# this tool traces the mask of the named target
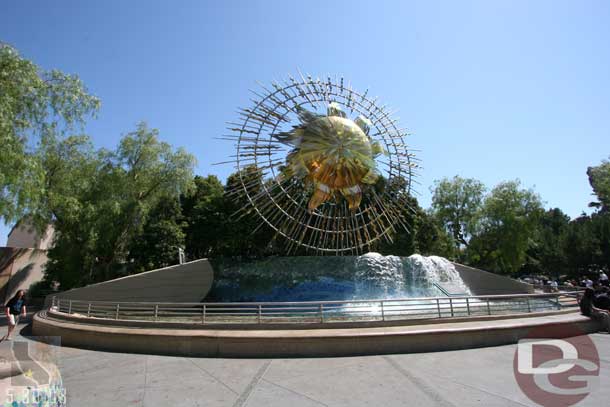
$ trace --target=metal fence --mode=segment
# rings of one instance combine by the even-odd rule
[[[227,303],[175,303],[82,301],[53,297],[51,311],[91,318],[137,321],[159,321],[204,324],[222,324],[245,323],[259,324],[270,323],[321,323],[371,321],[385,321],[409,319],[429,319],[476,316],[529,313],[567,309],[578,306],[577,299],[578,292],[562,292],[558,293],[515,295],[440,297],[390,299],[307,302],[249,302]]]

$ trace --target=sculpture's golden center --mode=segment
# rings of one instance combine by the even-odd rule
[[[351,209],[356,209],[360,202],[362,194],[361,184],[370,182],[373,177],[375,166],[371,141],[361,128],[352,120],[337,116],[326,116],[318,118],[307,124],[305,128],[300,130],[300,143],[296,152],[289,160],[294,168],[304,167],[307,173],[306,180],[314,184],[315,189],[308,206],[311,211],[322,203],[340,194],[346,198]]]
[[[301,142],[300,151],[307,158],[305,163],[309,170],[311,179],[315,182],[321,182],[331,189],[338,189],[347,188],[357,185],[369,170],[369,162],[372,158],[372,150],[370,141],[361,129],[351,120],[341,117],[331,116],[317,119],[309,125],[315,129],[321,130],[323,134],[315,131],[306,133]]]

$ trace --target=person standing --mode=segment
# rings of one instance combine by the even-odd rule
[[[609,285],[609,279],[607,274],[602,270],[600,270],[599,275],[599,281],[602,286],[604,286],[608,287]]]
[[[2,339],[11,340],[11,335],[19,321],[20,316],[25,318],[26,314],[26,305],[25,290],[18,290],[17,292],[5,306],[5,312],[8,322],[8,334]]]
[[[599,321],[603,329],[610,333],[610,313],[594,306],[595,295],[593,288],[586,288],[582,297],[579,301],[579,305],[582,315],[586,316],[595,320]]]

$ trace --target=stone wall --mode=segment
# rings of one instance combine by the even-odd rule
[[[47,260],[46,251],[34,249],[9,247],[0,247],[0,301],[5,303],[20,289],[28,290],[33,283],[40,281],[43,277],[43,270]]]

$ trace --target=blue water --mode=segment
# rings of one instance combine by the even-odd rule
[[[278,257],[252,262],[235,262],[218,260],[214,262],[214,286],[205,301],[230,302],[320,301],[374,299],[383,299],[444,296],[434,283],[449,283],[466,287],[451,263],[445,259],[438,257],[425,257],[417,255],[403,258],[370,253],[362,256],[328,257]]]

